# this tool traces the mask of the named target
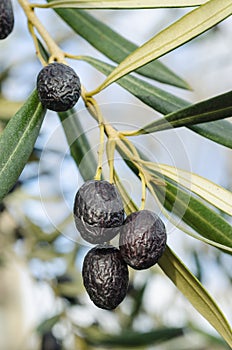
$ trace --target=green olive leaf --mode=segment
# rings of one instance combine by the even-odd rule
[[[90,43],[94,47],[113,61],[119,63],[127,57],[132,52],[137,49],[136,45],[120,35],[108,26],[95,18],[85,11],[72,8],[65,8],[63,9],[55,9],[58,15],[78,34]],[[146,65],[140,69],[136,70],[137,73],[158,81],[185,89],[189,89],[189,85],[158,60],[156,60]],[[50,3],[52,0],[46,0]]]
[[[217,330],[219,334],[223,337],[230,347],[232,347],[232,330],[228,322],[222,312],[213,299],[197,279],[187,268],[183,263],[174,253],[168,246],[163,255],[159,260],[159,265],[164,272],[172,281],[176,286],[190,302],[199,313]]]
[[[232,248],[232,226],[218,213],[209,207],[202,201],[198,198],[191,195],[172,180],[165,176],[166,185],[163,189],[162,186],[156,186],[155,190],[162,202],[165,197],[164,206],[167,210],[176,215],[184,222],[196,231],[203,237],[227,247]]]
[[[222,120],[218,121],[213,121],[209,123],[204,123],[199,125],[195,125],[189,126],[189,130],[190,129],[195,132],[202,136],[210,139],[214,141],[231,149],[232,149],[232,122],[230,121],[225,120]]]
[[[34,91],[19,110],[10,120],[0,136],[0,151],[1,149],[0,158],[0,201],[9,192],[16,182],[28,160],[32,152],[34,145],[39,133],[46,111],[42,106],[38,98],[37,91]]]
[[[144,127],[137,131],[135,135],[145,134],[177,127],[188,126],[201,123],[214,121],[219,119],[223,119],[232,116],[232,91],[228,92],[206,100],[189,106],[172,113],[165,116],[165,118],[159,119],[144,126]]]
[[[84,338],[88,344],[98,347],[106,347],[111,349],[114,348],[118,349],[125,348],[135,348],[147,346],[156,344],[184,335],[184,328],[162,328],[151,331],[147,332],[139,332],[127,329],[128,330],[124,330],[119,334],[106,334],[97,332],[97,333],[92,330],[83,330]]]
[[[147,0],[140,1],[136,0],[119,0],[115,1],[111,0],[104,0],[106,1],[98,0],[93,1],[91,0],[53,0],[50,4],[46,5],[40,5],[37,7],[50,8],[72,8],[95,9],[139,9],[154,8],[179,7],[183,7],[198,6],[206,2],[208,0]]]
[[[203,177],[193,173],[171,166],[164,164],[158,164],[158,167],[151,162],[151,167],[156,170],[162,172],[162,174],[172,179],[177,183],[181,183],[181,187],[182,186],[201,197],[203,199],[217,208],[229,215],[232,215],[232,193],[222,187]]]
[[[105,80],[102,84],[93,91],[92,94],[98,93],[109,85],[116,81],[123,76],[164,55],[194,38],[203,33],[228,17],[232,14],[232,5],[231,0],[211,0],[185,15],[173,24],[163,30],[148,41],[125,58]]]

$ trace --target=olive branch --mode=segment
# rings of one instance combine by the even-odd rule
[[[146,64],[178,47],[216,25],[232,14],[232,6],[230,1],[211,0],[207,2],[192,1],[191,5],[197,7],[168,27],[140,47],[127,52],[126,57],[116,58],[116,67],[91,57],[71,54],[63,51],[56,43],[36,15],[36,8],[55,8],[58,14],[80,35],[99,46],[93,32],[91,36],[83,27],[83,23],[90,27],[96,26],[96,32],[100,31],[110,38],[113,47],[113,36],[123,48],[124,41],[88,15],[77,10],[84,2],[87,8],[107,8],[111,6],[116,9],[121,6],[112,1],[105,2],[77,1],[50,1],[44,5],[32,3],[26,0],[17,0],[25,13],[38,58],[43,66],[55,62],[67,64],[66,59],[84,60],[107,76],[103,83],[89,93],[82,84],[82,98],[87,109],[99,126],[99,141],[97,167],[94,178],[99,181],[102,177],[104,152],[106,152],[109,168],[109,182],[116,184],[125,204],[125,209],[128,214],[138,209],[121,182],[114,165],[114,155],[116,149],[141,181],[141,197],[140,210],[145,209],[147,190],[151,193],[166,218],[182,231],[195,238],[229,253],[232,251],[232,235],[231,226],[228,221],[206,206],[202,199],[228,215],[232,214],[232,197],[231,192],[195,174],[189,174],[193,180],[187,182],[187,175],[180,169],[175,170],[168,166],[151,162],[134,146],[128,137],[184,126],[224,146],[231,148],[231,124],[224,119],[231,116],[231,91],[192,105],[176,97],[155,88],[148,83],[128,74],[139,69],[143,69]],[[18,178],[32,150],[39,131],[32,133],[36,125],[41,125],[46,112],[38,100],[37,95],[34,91],[25,104],[10,121],[0,137],[0,145],[5,151],[0,163],[0,177],[2,184],[1,199],[5,196]],[[118,83],[148,105],[162,113],[164,117],[136,130],[118,131],[105,119],[94,96],[114,82]],[[168,246],[159,263],[161,268],[200,313],[206,318],[228,343],[232,347],[232,336],[231,327],[216,303],[200,283]],[[20,128],[22,136],[7,146],[10,133],[16,128]],[[177,223],[176,218],[168,213],[175,207],[177,217],[179,207],[185,225]],[[188,84],[169,74],[173,81],[172,85],[178,85],[187,88]],[[155,2],[145,1],[144,6],[156,7]],[[134,6],[130,1],[121,2],[130,9]],[[174,7],[176,1],[168,1],[168,6]],[[214,218],[215,226],[210,224],[208,218]],[[108,56],[112,55],[111,49],[100,48],[107,51]],[[30,118],[30,124],[25,127],[25,120]],[[161,203],[161,198],[164,194],[165,203]],[[43,53],[43,44],[48,56]],[[81,21],[79,29],[77,18]],[[176,195],[179,188],[180,196]],[[188,6],[185,1],[182,6]],[[107,139],[105,150],[105,135]],[[88,139],[84,140],[88,146]],[[181,33],[176,37],[176,32]]]

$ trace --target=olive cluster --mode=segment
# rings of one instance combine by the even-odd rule
[[[147,269],[155,264],[162,255],[165,249],[167,236],[165,226],[161,219],[154,212],[147,210],[141,210],[128,215],[126,219],[122,200],[114,184],[105,181],[89,180],[82,185],[76,193],[73,210],[76,227],[84,240],[97,245],[88,252],[84,259],[82,272],[83,282],[87,292],[94,304],[101,308],[110,310],[116,308],[126,296],[129,280],[128,265],[137,270]],[[119,249],[106,243],[113,238],[119,233]]]

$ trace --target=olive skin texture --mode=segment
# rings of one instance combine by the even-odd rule
[[[119,244],[121,254],[126,263],[133,268],[137,270],[147,269],[157,263],[158,259],[162,256],[166,246],[166,242],[167,238],[165,226],[161,219],[154,213],[148,210],[141,210],[133,213],[128,216],[125,221],[122,229],[120,233]]]
[[[38,75],[37,80],[37,85],[38,95],[41,102],[45,108],[55,111],[59,112],[66,111],[73,107],[79,99],[81,92],[81,85],[80,80],[78,76],[72,68],[64,64],[55,62],[48,65],[43,68]]]
[[[83,184],[77,192],[75,198],[73,210],[76,227],[83,239],[93,244],[100,244],[109,241],[119,233],[124,221],[124,209],[122,200],[114,184],[111,184],[106,181],[89,180]]]
[[[128,267],[122,258],[119,250],[113,246],[99,245],[90,250],[85,257],[82,271],[83,283],[90,298],[96,306],[103,309],[110,310],[114,309],[122,302],[126,295],[128,287],[129,280]]]
[[[7,38],[12,31],[13,31],[14,23],[14,15],[11,0],[1,0],[0,3],[0,40]]]

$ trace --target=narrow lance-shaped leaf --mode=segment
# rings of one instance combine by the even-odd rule
[[[144,346],[152,345],[175,338],[176,337],[182,336],[184,332],[183,328],[164,328],[142,333],[143,332],[138,332],[131,330],[122,331],[120,334],[102,334],[98,332],[98,334],[91,334],[91,331],[84,331],[84,337],[87,343],[93,346],[113,348],[136,348]]]
[[[106,1],[98,0],[93,1],[91,0],[56,0],[58,1],[53,0],[49,5],[40,5],[37,7],[68,8],[72,8],[95,9],[142,9],[151,8],[184,7],[198,6],[206,2],[208,0],[147,0],[140,1],[136,0],[104,0]]]
[[[232,227],[223,217],[207,206],[199,199],[194,197],[171,180],[165,177],[166,185],[164,189],[162,186],[156,186],[155,190],[162,202],[165,197],[164,204],[165,208],[177,216],[202,236],[218,243],[225,246],[232,247]]]
[[[159,265],[164,272],[172,281],[177,287],[186,297],[194,307],[219,333],[226,341],[232,348],[232,330],[228,322],[215,302],[202,285],[173,252],[168,246],[163,255],[159,260]]]
[[[204,137],[208,138],[214,141],[231,149],[232,149],[232,123],[231,121],[221,120],[222,121],[218,121],[207,123],[202,123],[204,124],[190,126],[189,128],[193,131]]]
[[[34,91],[25,103],[15,115],[11,118],[3,132],[0,136],[0,201],[6,195],[15,184],[23,169],[33,149],[34,145],[39,133],[46,110],[42,106],[38,98],[37,91]]]
[[[153,108],[163,114],[168,114],[190,105],[190,103],[174,95],[152,85],[145,81],[131,75],[127,75],[117,81],[117,83],[138,98],[147,105]],[[208,123],[204,123],[197,125],[187,126],[188,128],[209,139],[232,149],[232,123],[225,120],[220,120]],[[92,57],[81,56],[81,59],[87,62],[106,75],[110,74],[115,67]]]
[[[144,134],[167,129],[185,126],[189,126],[195,124],[214,121],[214,120],[223,119],[232,116],[232,91],[228,92],[220,95],[195,104],[167,115],[162,119],[160,119],[148,124],[136,132],[136,135]]]
[[[156,35],[122,61],[100,86],[93,91],[93,93],[97,93],[123,76],[139,68],[153,60],[158,58],[180,46],[206,31],[220,22],[232,14],[232,5],[231,0],[210,0],[196,9],[187,14],[177,21]]]
[[[95,18],[86,12],[82,10],[67,8],[63,9],[57,9],[55,10],[58,14],[75,32],[81,36],[102,53],[115,62],[119,63],[139,46],[134,44],[120,35],[108,26]],[[182,88],[188,89],[189,87],[187,83],[186,83],[174,73],[159,61],[154,61],[149,64],[136,71],[138,73],[158,81]],[[51,2],[51,0],[46,1]]]
[[[202,198],[206,201],[222,211],[228,214],[228,215],[232,215],[232,193],[222,187],[203,177],[193,173],[174,167],[164,164],[153,165],[151,162],[151,168],[153,167],[157,171],[161,171],[163,175],[169,177],[177,183],[181,183],[181,186],[184,187],[193,192]]]

